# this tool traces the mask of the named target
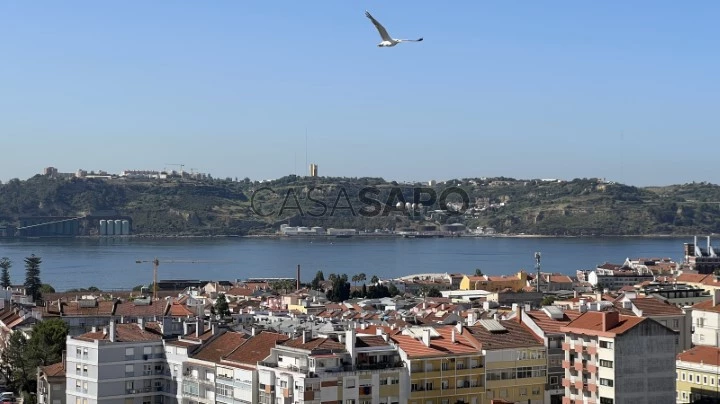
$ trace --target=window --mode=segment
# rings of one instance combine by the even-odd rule
[[[80,364],[76,364],[76,375],[80,375],[81,373],[81,366]]]
[[[126,364],[125,369],[126,374],[130,374],[134,373],[134,365],[127,365]]]
[[[355,400],[353,399],[347,399],[346,401],[345,399],[345,404],[355,404]]]
[[[505,398],[508,396],[508,390],[506,389],[500,389],[499,394],[500,397]]]
[[[345,380],[345,388],[354,388],[355,386],[355,379],[351,378],[349,378]]]
[[[530,367],[520,367],[518,368],[517,369],[517,378],[527,378],[532,377],[532,368]]]
[[[134,389],[134,382],[132,381],[127,381],[126,384],[126,390],[128,390],[129,391]]]
[[[601,378],[599,380],[600,385],[604,386],[613,387],[613,380],[609,379]]]
[[[599,345],[600,345],[601,349],[602,348],[612,349],[613,347],[613,343],[609,341],[600,341]]]
[[[130,347],[132,348],[126,348],[125,356],[134,356],[134,348]]]
[[[532,388],[532,395],[539,395],[541,394],[541,390],[540,387],[535,386],[533,387]]]
[[[76,350],[76,358],[81,358],[82,350],[80,347],[77,347]]]
[[[527,388],[525,387],[521,387],[519,390],[520,396],[527,396]]]
[[[715,379],[711,377],[710,380],[710,385],[713,386],[715,382]]]
[[[147,346],[143,348],[143,354],[148,355],[150,355],[152,352],[152,347],[148,346]]]
[[[600,404],[614,404],[614,400],[611,398],[600,397]]]
[[[87,377],[88,375],[88,367],[89,366],[85,365],[83,367],[83,376]]]
[[[550,384],[555,385],[557,385],[559,381],[559,377],[557,376],[551,376],[550,379]]]
[[[613,366],[613,361],[610,361],[601,359],[599,363],[600,366],[603,367],[612,368]]]
[[[681,380],[684,381],[686,380],[686,376],[685,372],[682,372],[681,375]]]
[[[678,329],[679,327],[679,320],[675,319],[674,321],[673,319],[673,329]]]
[[[706,385],[708,384],[708,380],[707,376],[704,376],[703,379],[703,384],[707,384]]]
[[[696,375],[696,383],[699,384],[700,384],[700,375]]]
[[[88,392],[88,382],[83,382],[83,392],[86,393]]]
[[[426,382],[425,387],[427,391],[429,391],[433,390],[433,383],[431,382]]]

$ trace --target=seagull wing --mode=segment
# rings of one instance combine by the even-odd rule
[[[372,16],[369,12],[366,11],[365,15],[370,19],[375,26],[379,33],[381,37],[384,41],[393,41],[393,40],[388,33],[384,27],[374,18]]]

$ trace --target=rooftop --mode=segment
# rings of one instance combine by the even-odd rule
[[[697,346],[677,355],[677,360],[715,366],[720,366],[720,348],[708,346]]]
[[[263,331],[249,339],[222,359],[234,362],[251,365],[255,365],[269,356],[271,349],[275,347],[278,343],[283,343],[290,338],[283,334]]]
[[[194,359],[217,363],[225,356],[229,354],[245,342],[247,341],[246,335],[242,333],[228,331],[219,336],[196,352],[193,356]]]

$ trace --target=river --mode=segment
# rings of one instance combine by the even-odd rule
[[[0,239],[0,257],[6,256],[15,262],[10,275],[14,284],[21,284],[24,279],[23,259],[31,254],[42,257],[41,280],[59,290],[95,286],[105,290],[124,289],[152,282],[152,265],[149,261],[136,264],[136,260],[151,260],[156,257],[160,260],[159,279],[231,280],[252,277],[295,277],[296,265],[301,264],[303,281],[310,281],[318,270],[323,270],[326,277],[331,272],[353,274],[364,272],[369,279],[373,274],[383,278],[430,272],[472,273],[479,267],[486,274],[512,274],[521,269],[534,271],[534,251],[540,251],[542,272],[556,272],[573,275],[577,269],[589,269],[605,262],[622,263],[626,257],[669,257],[679,262],[683,260],[683,243],[692,242],[692,238],[656,238],[634,237],[610,238],[527,238],[487,237],[489,238],[387,239],[294,239],[215,238],[162,239],[120,238],[88,239]],[[194,263],[173,261],[199,261]]]

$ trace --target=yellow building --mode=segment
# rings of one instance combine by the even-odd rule
[[[520,290],[527,286],[528,279],[528,275],[525,271],[521,271],[513,276],[490,276],[486,275],[480,276],[464,276],[460,284],[460,290],[484,290],[493,292],[503,290],[507,288],[516,291]]]
[[[703,398],[710,399],[708,402],[716,402],[720,396],[720,348],[708,346],[697,346],[678,355],[676,362],[676,372],[677,376],[676,385],[677,394],[676,399],[676,403],[690,403]]]
[[[485,362],[486,389],[485,403],[496,400],[534,404],[544,404],[544,390],[547,383],[547,350],[544,344],[524,326],[515,320],[500,321],[496,320],[480,320],[476,326],[466,327],[476,340],[480,342]]]
[[[489,404],[494,400],[540,404],[544,403],[544,388],[547,382],[547,364],[546,347],[527,328],[515,321],[481,320],[474,327],[461,326],[411,327],[392,337],[405,363],[410,386],[406,402],[412,404],[450,404],[454,403]]]
[[[409,379],[409,387],[401,397],[401,402],[412,404],[447,404],[459,402],[479,404],[485,403],[484,396],[484,363],[479,343],[463,326],[415,327],[406,329],[400,334],[392,335],[393,339],[405,364],[406,375]]]

